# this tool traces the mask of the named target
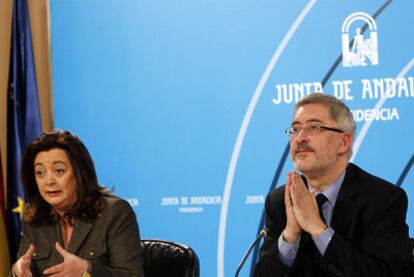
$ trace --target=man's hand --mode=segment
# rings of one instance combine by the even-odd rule
[[[32,274],[30,269],[32,256],[35,250],[35,247],[31,244],[25,254],[19,258],[13,266],[12,271],[15,277],[32,277]]]
[[[286,226],[283,232],[283,237],[287,242],[292,243],[298,240],[299,237],[301,233],[302,229],[299,225],[295,217],[293,204],[292,201],[290,189],[292,184],[292,178],[291,173],[288,173],[286,182],[284,199],[287,221]]]
[[[60,253],[64,260],[63,263],[56,265],[44,270],[43,274],[47,275],[51,277],[65,277],[78,276],[82,276],[82,273],[86,270],[88,266],[87,261],[75,255],[68,252],[61,247],[59,243],[56,243],[56,250]]]
[[[315,195],[315,190],[312,194],[307,190],[301,177],[297,172],[293,171],[291,174],[291,179],[290,194],[293,206],[293,211],[297,222],[302,229],[307,232],[313,236],[318,236],[322,234],[327,227],[320,217],[319,211],[316,200]]]

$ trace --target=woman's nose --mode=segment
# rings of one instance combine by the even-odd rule
[[[51,185],[55,184],[55,179],[54,175],[48,172],[47,174],[46,172],[45,180],[45,184],[47,185]]]

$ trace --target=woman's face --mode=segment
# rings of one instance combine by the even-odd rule
[[[58,148],[47,151],[39,152],[35,158],[34,163],[34,168],[36,181],[40,194],[44,200],[48,203],[62,216],[76,202],[77,198],[76,188],[77,186],[72,166],[68,158],[66,151]]]

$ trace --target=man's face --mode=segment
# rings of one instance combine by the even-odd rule
[[[307,134],[303,129],[296,135],[298,136],[290,138],[290,154],[293,162],[296,168],[305,174],[315,174],[326,171],[335,166],[338,161],[339,155],[344,153],[343,146],[341,149],[341,139],[343,134],[323,129],[320,129],[320,133],[312,134]],[[321,126],[336,128],[335,123],[331,117],[328,107],[318,104],[306,104],[298,109],[295,114],[292,123],[292,127],[303,127],[313,123]]]

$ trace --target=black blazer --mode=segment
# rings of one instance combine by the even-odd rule
[[[128,202],[122,199],[114,197],[105,197],[105,207],[102,213],[95,220],[89,221],[78,219],[75,223],[71,239],[70,239],[67,251],[91,262],[92,268],[92,276],[130,276],[143,277],[143,270],[142,251],[138,226],[135,214]],[[22,256],[27,250],[30,244],[34,244],[35,248],[35,252],[32,258],[31,268],[34,276],[45,276],[41,273],[46,269],[63,261],[62,257],[55,248],[55,243],[58,242],[63,246],[62,238],[59,225],[57,222],[53,224],[47,223],[36,225],[24,222],[18,257]]]
[[[331,225],[335,233],[322,257],[317,249],[308,233],[302,233],[299,249],[295,261],[290,269],[279,260],[278,239],[286,224],[286,218],[284,202],[285,185],[270,192],[265,202],[266,222],[269,232],[261,249],[259,261],[256,266],[254,276],[319,276],[347,276],[351,277],[364,276],[368,277],[393,276],[408,276],[409,246],[408,227],[405,222],[408,202],[406,193],[400,188],[386,181],[371,175],[355,165],[350,163],[347,167],[345,177],[334,208]]]

